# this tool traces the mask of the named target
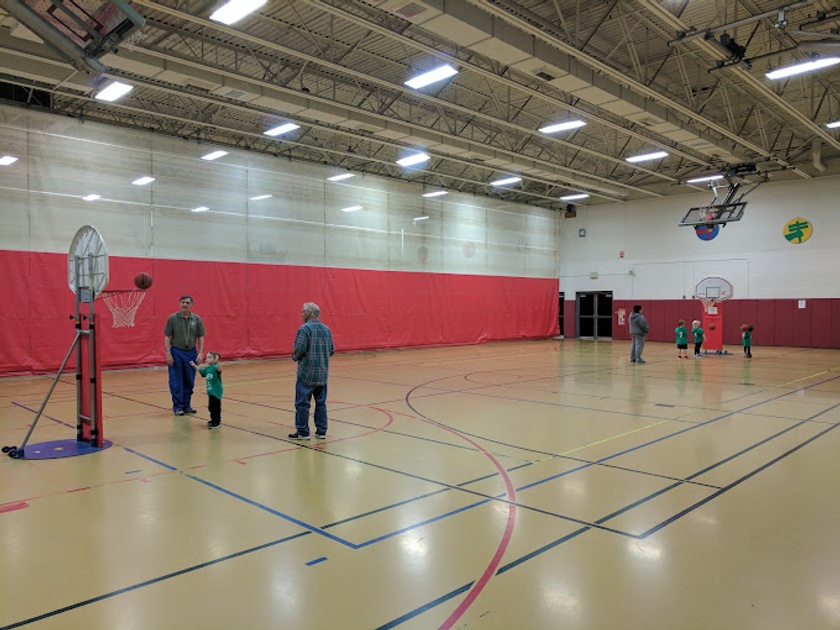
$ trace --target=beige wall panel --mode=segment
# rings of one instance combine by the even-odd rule
[[[194,213],[189,211],[155,208],[153,237],[154,243],[152,255],[159,258],[183,259],[187,260],[242,261],[246,253],[246,224],[244,216],[213,212]]]
[[[249,250],[255,262],[268,262],[278,264],[317,266],[322,265],[324,260],[324,226],[318,223],[257,217],[251,217],[248,222]]]
[[[28,197],[24,191],[2,189],[2,202],[0,202],[0,249],[18,250],[25,251],[31,249],[30,245],[28,201]]]
[[[389,234],[383,230],[372,230],[361,228],[356,228],[349,225],[328,225],[325,229],[326,245],[325,249],[326,255],[325,264],[330,267],[357,268],[383,270],[387,270],[389,266]],[[363,212],[349,214],[350,220]]]

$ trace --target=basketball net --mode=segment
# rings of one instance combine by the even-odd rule
[[[137,311],[145,296],[145,291],[137,289],[130,290],[103,291],[100,296],[108,307],[112,315],[114,328],[131,327],[135,326],[134,318]]]
[[[700,215],[704,221],[711,221],[716,218],[717,212],[717,208],[713,203],[706,206],[700,207]]]
[[[716,305],[717,300],[713,298],[697,297],[702,302],[704,309],[705,314],[714,315],[718,314],[718,309]]]

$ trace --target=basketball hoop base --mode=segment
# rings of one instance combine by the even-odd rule
[[[88,442],[68,439],[28,445],[21,449],[14,447],[7,447],[9,456],[15,459],[26,459],[31,460],[54,459],[78,456],[99,452],[112,446],[112,441],[104,440],[102,447],[96,447]]]

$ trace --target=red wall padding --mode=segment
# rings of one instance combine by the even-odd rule
[[[207,329],[206,348],[220,352],[225,359],[290,355],[302,304],[310,300],[320,305],[324,322],[332,328],[338,352],[417,346],[468,344],[494,340],[544,338],[558,334],[558,279],[395,272],[257,264],[110,257],[109,289],[132,288],[134,275],[147,270],[155,279],[136,315],[134,328],[111,328],[111,314],[100,299],[95,305],[104,367],[163,364],[163,329],[166,317],[178,309],[181,294],[191,294],[195,301],[194,311],[202,317]],[[0,254],[0,273],[9,280],[0,307],[0,374],[43,372],[58,369],[74,337],[74,297],[67,284],[67,255],[2,250]]]
[[[831,324],[840,320],[840,299],[834,298],[805,299],[805,308],[799,308],[799,299],[728,300],[723,307],[723,344],[730,346],[741,346],[740,325],[751,322],[755,327],[752,339],[754,345],[799,347],[840,348],[840,327]],[[679,318],[685,319],[689,329],[692,319],[702,320],[702,306],[698,300],[646,300],[635,301],[615,300],[613,304],[614,318],[613,339],[622,340],[629,339],[628,325],[618,327],[616,311],[625,307],[628,319],[634,304],[642,304],[644,314],[648,320],[651,331],[647,339],[651,341],[674,342],[674,329]]]

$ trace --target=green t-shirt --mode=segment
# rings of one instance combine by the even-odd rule
[[[217,364],[213,364],[205,367],[201,367],[199,370],[200,375],[206,379],[206,386],[208,395],[221,399],[223,394],[223,390],[222,375]]]
[[[676,344],[680,345],[687,344],[687,339],[688,331],[685,326],[679,326],[675,328],[676,340]]]
[[[742,345],[745,347],[749,347],[751,346],[751,342],[752,332],[750,331],[744,331],[742,334]]]
[[[693,328],[691,332],[692,332],[694,343],[699,343],[703,342],[704,332],[701,326],[696,328]]]

